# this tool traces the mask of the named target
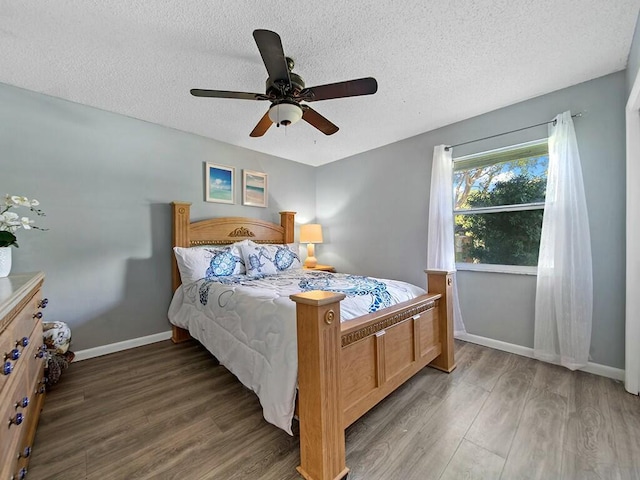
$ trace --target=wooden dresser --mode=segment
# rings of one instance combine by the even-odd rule
[[[31,447],[45,396],[44,373],[44,358],[42,330],[42,308],[46,307],[47,299],[42,299],[41,289],[44,279],[44,273],[31,273],[11,275],[5,278],[0,278],[0,354],[1,358],[0,385],[0,480],[18,479],[26,478]]]

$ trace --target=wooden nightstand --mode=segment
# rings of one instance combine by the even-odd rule
[[[307,270],[323,271],[335,273],[335,269],[333,266],[329,265],[324,265],[318,264],[314,267],[302,267]]]

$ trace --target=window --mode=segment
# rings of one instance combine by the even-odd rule
[[[546,139],[454,159],[453,186],[454,203],[456,263],[460,269],[473,269],[515,271],[522,273],[535,272],[535,269],[507,267],[502,269],[473,267],[478,264],[526,267],[535,267],[537,263],[545,197],[548,162],[548,147]]]

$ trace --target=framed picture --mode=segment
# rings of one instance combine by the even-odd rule
[[[267,207],[268,191],[267,178],[267,174],[248,170],[243,170],[243,204],[245,205],[263,207]]]
[[[219,203],[234,204],[235,194],[234,190],[235,180],[235,168],[211,163],[206,163],[205,178],[206,176],[205,197],[205,201]]]

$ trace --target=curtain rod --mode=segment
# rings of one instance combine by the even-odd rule
[[[550,123],[556,123],[556,119],[544,122],[532,125],[509,131],[485,137],[476,139],[461,143],[445,147],[445,151],[449,151],[450,149],[472,143],[505,135],[540,126],[549,124]],[[573,118],[578,117],[582,117],[582,112],[578,113],[570,116]]]

